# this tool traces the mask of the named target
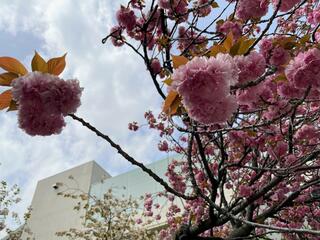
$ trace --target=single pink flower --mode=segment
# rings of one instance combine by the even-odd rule
[[[161,66],[160,61],[156,58],[155,58],[151,60],[151,69],[154,74],[159,74],[161,71]]]
[[[117,47],[119,47],[123,45],[124,43],[124,39],[122,35],[122,28],[119,26],[115,26],[111,28],[110,33],[112,44]]]

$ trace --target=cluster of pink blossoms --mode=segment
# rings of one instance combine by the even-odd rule
[[[310,11],[306,14],[308,14],[307,20],[308,18],[308,22],[314,25],[318,25],[316,24],[320,23],[320,7],[317,7],[314,11]]]
[[[63,116],[73,113],[75,113],[80,104],[80,99],[82,90],[77,80],[69,80],[65,81],[56,76],[50,74],[37,72],[32,72],[24,76],[16,79],[15,79],[12,84],[13,99],[19,104],[18,113],[19,125],[25,132],[32,136],[37,135],[43,136],[60,133],[65,124]]]
[[[246,20],[258,18],[260,18],[266,14],[268,10],[269,2],[268,0],[239,0],[238,3],[237,12],[236,10],[236,15],[239,19]]]
[[[123,6],[122,5],[119,11],[118,9],[116,16],[118,21],[120,25],[121,26],[125,28],[129,31],[132,31],[134,28],[136,24],[137,19],[133,11],[129,8],[127,8]]]
[[[234,59],[240,71],[239,74],[239,82],[242,83],[255,80],[259,77],[265,72],[266,64],[265,58],[260,54],[256,52],[252,52],[247,56],[236,56]]]
[[[222,123],[228,120],[237,107],[236,98],[232,95],[230,95],[230,85],[235,84],[238,80],[238,69],[231,56],[224,54],[218,54],[216,58],[196,57],[185,65],[177,68],[172,77],[173,81],[172,88],[178,92],[183,98],[182,103],[186,108],[191,118],[195,119],[201,123],[206,124]]]
[[[254,19],[258,19],[267,14],[269,5],[269,0],[239,0],[238,3],[238,7],[236,12],[236,16],[240,19],[245,20]],[[282,1],[280,6],[279,11],[286,12],[293,8],[297,3],[301,2],[301,0],[284,0],[286,1]],[[272,4],[273,4],[275,8],[279,2],[279,0],[272,0]],[[227,1],[231,2],[230,0]]]
[[[298,3],[302,1],[300,0],[282,0],[282,2],[281,2],[279,10],[283,12],[289,11],[291,9]],[[279,2],[279,0],[272,0],[273,5],[276,7]]]
[[[208,0],[158,0],[153,4],[159,7],[152,10],[138,11],[131,7],[137,17],[133,18],[127,8],[122,14],[128,14],[128,19],[118,19],[120,31],[114,32],[119,44],[123,44],[124,38],[121,33],[144,44],[150,50],[149,69],[152,74],[169,76],[171,69],[157,59],[169,48],[173,54],[180,54],[191,59],[186,65],[174,70],[170,89],[178,92],[182,98],[182,102],[190,117],[205,125],[203,126],[188,121],[178,113],[184,128],[191,129],[192,124],[197,125],[209,167],[216,178],[222,173],[221,169],[227,169],[227,178],[225,187],[231,191],[235,201],[227,199],[229,206],[246,200],[268,185],[275,175],[286,169],[290,175],[289,181],[282,181],[265,194],[253,201],[254,206],[264,206],[253,212],[253,219],[266,209],[276,206],[303,185],[310,182],[312,176],[317,176],[314,170],[303,172],[292,170],[296,167],[318,167],[320,159],[310,160],[306,166],[301,163],[316,148],[320,133],[317,118],[319,110],[320,80],[320,50],[312,49],[299,54],[303,50],[318,46],[320,31],[317,26],[320,21],[319,0],[282,0],[272,26],[259,43],[260,47],[255,46],[258,52],[251,51],[250,55],[231,57],[221,54],[215,58],[195,57],[204,56],[211,50],[210,46],[222,43],[221,39],[231,32],[233,36],[233,47],[241,36],[252,40],[264,30],[268,19],[278,5],[279,0],[227,0],[234,3],[230,6],[232,12],[236,7],[236,14],[226,20],[224,16],[205,32],[200,32],[202,24],[197,18],[209,15],[212,6],[207,6]],[[315,219],[320,216],[319,203],[305,205],[316,188],[309,188],[299,193],[299,197],[293,200],[291,205],[274,214],[276,218],[266,219],[265,223],[282,227],[303,228],[302,224],[320,230],[320,224]],[[189,225],[190,215],[194,225],[209,218],[207,205],[201,198],[191,201],[186,201],[184,208],[179,209],[179,205],[175,205],[174,195],[164,194],[170,205],[166,215],[169,228],[160,232],[160,239],[168,240],[175,236],[181,225]],[[149,111],[145,116],[149,127],[158,131],[162,137],[171,136],[161,140],[158,145],[160,151],[183,154],[188,150],[189,139],[187,133],[176,142],[171,140],[173,128],[168,127],[168,119],[160,117],[156,118]],[[188,193],[186,186],[190,186],[187,160],[183,159],[169,165],[166,176],[173,189],[182,193]],[[213,194],[211,184],[205,171],[201,166],[197,144],[193,142],[191,156],[196,184],[206,196]],[[232,115],[234,119],[232,127],[245,129],[228,132],[221,131],[228,155],[223,166],[219,167],[220,147],[208,137],[209,133],[223,127],[216,124],[227,121]],[[145,200],[145,217],[152,217],[158,221],[153,208],[155,199],[148,196]],[[233,230],[231,225],[225,224],[221,227],[213,227],[213,232],[227,238]],[[305,101],[296,108],[292,98],[302,99],[308,87],[312,87]],[[194,25],[200,29],[193,28],[193,22],[181,23],[191,19],[196,16]],[[301,3],[301,5],[295,12],[284,14],[280,12],[291,11]],[[266,230],[256,229],[251,233],[264,234]],[[275,169],[265,171],[260,175],[258,168]],[[133,122],[129,128],[135,131],[138,127]],[[137,24],[133,29],[129,26],[128,20]],[[297,239],[294,234],[289,234],[286,239]],[[289,134],[290,123],[293,127],[291,140]],[[307,239],[318,239],[309,236],[302,234]],[[295,120],[290,116],[294,109]],[[249,83],[258,79],[257,85]],[[217,204],[222,201],[217,194]],[[210,236],[205,231],[200,236]],[[257,169],[252,168],[253,159],[255,164]],[[243,210],[238,216],[247,212]]]
[[[204,17],[210,14],[211,10],[211,5],[209,4],[209,0],[198,0],[195,4],[198,9],[197,12],[198,13],[200,17]]]
[[[260,44],[260,51],[263,56],[269,61],[266,61],[272,65],[279,67],[288,63],[290,59],[290,55],[288,50],[284,49],[281,45],[277,44],[274,44],[272,39],[266,38],[262,40]]]
[[[314,48],[304,52],[300,53],[292,60],[290,62],[286,69],[285,73],[290,83],[292,83],[296,88],[301,89],[305,89],[310,86],[319,89],[320,87],[320,49]]]
[[[295,136],[294,136],[297,141],[301,141],[307,142],[310,144],[317,144],[320,136],[318,129],[317,129],[312,125],[304,125],[296,132]]]
[[[182,17],[183,19],[187,19],[188,17],[188,2],[185,0],[159,0],[159,6],[164,9],[168,10],[168,16],[173,19],[175,19],[176,16]]]
[[[233,36],[234,40],[234,41],[241,37],[242,33],[242,29],[241,25],[237,22],[231,21],[226,21],[221,24],[217,24],[217,31],[222,33],[225,36],[229,33],[231,32]]]
[[[189,113],[190,117],[204,124],[209,124],[222,123],[228,120],[236,109],[239,103],[246,105],[254,100],[251,98],[258,98],[258,95],[262,94],[263,88],[259,86],[255,89],[254,94],[251,90],[237,92],[237,101],[234,95],[230,95],[230,86],[238,82],[243,84],[249,81],[253,81],[260,77],[265,71],[266,65],[266,61],[262,54],[256,52],[252,52],[247,56],[237,56],[233,59],[228,54],[218,54],[216,58],[196,57],[185,65],[178,68],[174,73],[172,77],[173,81],[171,88],[177,91],[182,97],[182,102]]]

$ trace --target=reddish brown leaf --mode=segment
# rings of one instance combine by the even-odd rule
[[[188,58],[187,58],[183,56],[172,56],[172,60],[174,69],[176,69],[180,66],[184,65],[189,61]]]
[[[9,107],[12,99],[12,94],[11,90],[7,90],[3,92],[0,95],[0,110],[2,110]]]
[[[233,45],[233,35],[231,31],[227,36],[223,43],[224,48],[227,50],[228,53]]]
[[[212,8],[219,8],[219,6],[217,2],[213,2],[211,5]]]
[[[57,58],[53,58],[49,60],[47,64],[48,64],[48,73],[53,74],[58,76],[64,69],[66,65],[65,59],[66,55],[65,53],[63,56]]]
[[[18,110],[18,104],[13,100],[11,100],[10,105],[7,111],[9,112],[10,111],[14,111]]]
[[[219,53],[225,53],[227,52],[224,46],[220,45],[213,45],[215,46],[211,47],[210,52],[210,56],[214,57]]]
[[[171,77],[168,78],[162,82],[169,86],[171,85],[173,80],[172,79]]]
[[[48,65],[44,59],[35,51],[35,54],[32,60],[31,67],[32,65],[32,71],[37,71],[45,73],[49,72],[48,71]]]
[[[8,57],[4,56],[6,57],[0,57],[0,67],[5,70],[9,72],[11,72],[20,75],[24,75],[28,72],[27,70],[21,62],[14,58]]]
[[[17,74],[13,73],[6,72],[8,73],[4,73],[0,74],[0,86],[10,86],[13,79],[17,78],[18,76]]]
[[[178,93],[174,91],[170,91],[166,99],[165,100],[163,107],[163,112],[164,112],[169,115],[172,115],[176,113],[179,107],[181,102],[181,98]]]

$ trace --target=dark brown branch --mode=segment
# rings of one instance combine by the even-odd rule
[[[217,187],[217,181],[216,181],[212,172],[210,168],[206,157],[205,154],[199,134],[195,133],[195,136],[194,134],[197,143],[198,149],[200,155],[201,161],[204,167],[206,173],[213,188]]]
[[[301,193],[303,191],[308,188],[312,186],[320,183],[320,179],[316,179],[307,183],[302,186],[296,191],[289,194],[290,195],[280,203],[278,203],[272,207],[268,209],[263,213],[256,217],[256,219],[263,219],[263,220],[269,217],[270,217],[281,210],[285,207],[289,206]]]
[[[244,55],[248,55],[261,40],[268,31],[270,28],[279,10],[282,0],[279,0],[279,1],[273,14],[270,18],[268,23],[267,25],[260,35],[250,47]]]
[[[316,42],[316,35],[317,31],[319,28],[320,26],[320,22],[313,31],[312,35],[311,35],[313,43],[314,42]]]
[[[144,38],[142,42],[144,56],[144,60],[148,70],[149,71],[155,87],[160,96],[164,99],[166,98],[165,94],[163,93],[161,88],[157,80],[157,76],[156,75],[153,71],[151,66],[151,62],[148,56],[148,48],[147,50],[148,44],[147,31],[148,27],[152,20],[158,8],[158,5],[156,5],[154,9],[150,15],[148,20],[146,22],[142,27],[142,32],[144,32]]]
[[[186,200],[193,200],[197,198],[196,196],[187,196],[177,191],[172,188],[161,178],[157,175],[150,169],[145,166],[141,163],[137,161],[127,153],[117,144],[108,136],[104,134],[98,130],[90,124],[83,119],[73,114],[69,114],[70,117],[79,122],[84,126],[93,132],[98,136],[107,141],[112,147],[118,151],[118,153],[132,164],[139,167],[140,168],[150,176],[157,182],[165,188],[165,190],[173,194]]]
[[[262,76],[257,79],[253,81],[245,82],[247,83],[237,84],[235,85],[230,87],[230,90],[236,90],[240,89],[242,90],[247,89],[247,88],[256,86],[265,80],[267,76],[269,76],[273,74],[277,71],[277,69],[273,67],[272,67],[268,69]]]

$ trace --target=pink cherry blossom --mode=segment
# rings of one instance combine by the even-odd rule
[[[263,57],[267,57],[270,53],[270,52],[273,48],[273,44],[271,39],[267,38],[263,38],[265,39],[262,39],[259,45],[260,47],[260,52],[265,56]]]
[[[284,49],[282,46],[273,44],[272,39],[266,38],[262,40],[260,44],[260,53],[267,59],[270,64],[278,67],[282,65],[284,65],[288,63],[290,59],[290,55],[288,50]]]
[[[288,79],[295,87],[304,89],[310,86],[320,88],[320,51],[316,47],[305,52],[300,53],[292,60],[290,62],[285,71],[286,76]]]
[[[279,10],[283,12],[289,11],[292,8],[298,3],[302,1],[300,0],[283,0],[285,1],[281,0],[283,1],[281,2]],[[272,0],[272,4],[273,4],[275,8],[279,2],[279,0]]]
[[[134,122],[128,124],[128,129],[132,131],[137,131],[139,128],[138,122],[134,121]]]
[[[239,0],[237,9],[236,14],[237,17],[243,20],[247,20],[251,19],[260,18],[266,14],[268,10],[269,1],[267,0]]]
[[[286,82],[281,82],[278,84],[278,88],[277,90],[279,95],[283,97],[290,98],[298,98],[302,97],[304,93],[303,89],[297,88],[291,84]]]
[[[259,77],[265,72],[266,64],[265,58],[259,53],[255,52],[251,52],[248,56],[237,56],[234,58],[237,65],[240,70],[239,77],[239,82],[242,83],[255,80]]]
[[[18,115],[19,127],[25,131],[28,134],[32,136],[38,135],[40,136],[44,136],[61,133],[62,129],[65,125],[65,122],[62,115],[54,114],[38,114],[37,104],[30,102],[30,105],[24,105],[20,107]]]
[[[262,93],[265,87],[265,85],[261,84],[258,85],[244,90],[238,90],[237,93],[237,100],[239,104],[248,106],[250,110],[251,109],[254,109],[256,103],[260,101]]]
[[[239,196],[243,197],[247,197],[251,195],[252,194],[252,190],[249,186],[245,185],[240,185],[239,188]]]
[[[158,145],[158,149],[161,151],[165,151],[164,152],[168,151],[168,145],[167,141],[163,140],[165,141],[161,141]]]
[[[280,66],[285,64],[289,62],[290,58],[290,56],[289,52],[282,47],[278,46],[274,48],[271,53],[271,57],[270,57],[269,61],[271,65]]]
[[[296,132],[295,137],[298,140],[307,140],[318,139],[320,135],[318,130],[312,125],[304,125]]]
[[[159,0],[159,6],[164,9],[168,10],[168,16],[173,19],[177,20],[179,22],[187,20],[188,16],[188,4],[187,0]],[[178,16],[178,20],[177,18]]]
[[[223,24],[219,25],[217,25],[217,31],[223,33],[225,35],[226,35],[231,32],[233,35],[234,40],[237,40],[240,36],[241,38],[242,31],[241,26],[238,22],[230,21],[225,21]]]
[[[216,58],[196,57],[185,65],[180,67],[174,72],[172,88],[176,89],[183,99],[182,101],[192,118],[204,124],[211,124],[224,122],[229,119],[237,107],[235,97],[229,94],[231,84],[235,84],[238,80],[238,70],[232,58],[228,55],[218,54]]]
[[[198,0],[196,3],[196,5],[198,8],[197,14],[198,13],[200,17],[204,17],[210,14],[211,10],[211,7],[209,3],[208,5],[209,0]]]
[[[161,69],[161,65],[159,60],[156,58],[155,58],[151,60],[151,69],[154,74],[156,74],[160,73]]]
[[[82,89],[81,89],[77,80],[68,80],[66,81],[56,76],[50,74],[37,72],[32,72],[24,76],[16,79],[12,82],[12,91],[14,100],[19,104],[19,110],[18,115],[20,127],[26,131],[29,135],[48,135],[60,133],[65,123],[62,117],[75,112],[80,105],[80,100]]]
[[[187,49],[193,52],[197,53],[201,47],[204,47],[205,48],[207,44],[207,39],[205,36],[201,36],[199,37],[197,33],[191,30],[185,30],[187,29],[183,26],[180,26],[178,30],[178,35],[179,39],[178,43],[178,47],[181,51],[185,51]]]
[[[316,8],[314,11],[310,11],[308,16],[308,20],[311,24],[318,25],[316,24],[320,23],[320,7]]]
[[[136,24],[136,17],[133,11],[129,8],[123,7],[125,6],[121,6],[119,10],[118,10],[116,14],[117,20],[119,22],[120,26],[122,26],[128,30],[126,31],[132,31]]]
[[[123,45],[124,43],[124,39],[122,35],[121,36],[122,32],[122,28],[119,26],[115,26],[111,28],[110,33],[112,44],[117,47],[119,47]]]

